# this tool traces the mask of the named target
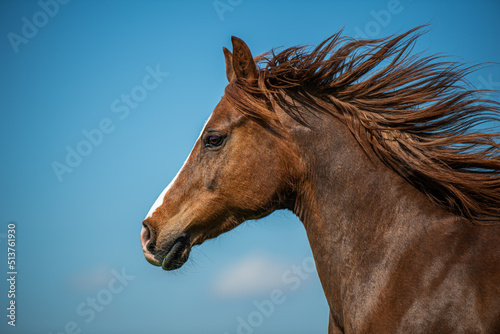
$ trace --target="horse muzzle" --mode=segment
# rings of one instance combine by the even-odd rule
[[[190,238],[185,232],[176,238],[172,238],[171,241],[163,240],[160,242],[156,239],[154,234],[147,224],[143,223],[143,225],[140,236],[143,252],[147,261],[156,266],[161,266],[163,269],[168,271],[180,268],[188,259],[191,248]]]

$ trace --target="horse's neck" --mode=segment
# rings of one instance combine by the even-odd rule
[[[385,166],[374,156],[368,157],[346,127],[336,120],[330,119],[313,131],[303,131],[297,137],[307,171],[295,205],[295,211],[304,224],[316,262],[319,275],[334,318],[342,324],[342,316],[348,304],[354,307],[356,298],[361,298],[368,305],[377,299],[378,289],[369,287],[385,280],[402,252],[432,224],[438,221],[445,222],[454,220],[453,216],[436,207],[422,194],[394,172]],[[357,305],[355,312],[364,312],[363,308]],[[355,293],[363,294],[356,297]]]

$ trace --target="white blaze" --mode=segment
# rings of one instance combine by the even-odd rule
[[[176,180],[182,168],[181,168],[178,173],[171,182],[161,193],[156,200],[153,205],[150,209],[145,219],[146,219],[152,216],[156,209],[162,205],[164,198],[169,189],[170,189]]]
[[[177,174],[167,187],[163,190],[156,200],[153,205],[150,209],[145,219],[151,217],[156,210],[157,208],[161,206],[164,200],[165,196],[171,187],[172,187],[189,158],[190,154]],[[205,123],[201,132],[198,138],[195,142],[195,146],[197,144],[196,143],[201,137],[203,133],[205,127],[209,120],[209,118]]]

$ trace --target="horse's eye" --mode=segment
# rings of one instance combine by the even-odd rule
[[[211,147],[215,147],[221,145],[223,141],[223,139],[221,136],[217,135],[212,135],[208,137],[206,142],[206,146]]]

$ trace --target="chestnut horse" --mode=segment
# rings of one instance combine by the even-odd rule
[[[186,162],[175,178],[157,199],[143,223],[141,238],[144,255],[149,262],[166,270],[177,269],[185,263],[192,247],[232,229],[246,220],[262,218],[279,209],[292,210],[304,224],[330,311],[329,333],[500,333],[500,151],[498,127],[499,104],[466,87],[464,78],[471,70],[455,63],[444,62],[435,56],[413,56],[410,52],[421,31],[416,28],[404,34],[378,40],[356,40],[335,34],[315,48],[294,47],[253,58],[248,46],[240,39],[232,37],[233,53],[224,48],[228,83],[224,95],[210,117]],[[492,121],[497,131],[479,131],[476,124]]]

